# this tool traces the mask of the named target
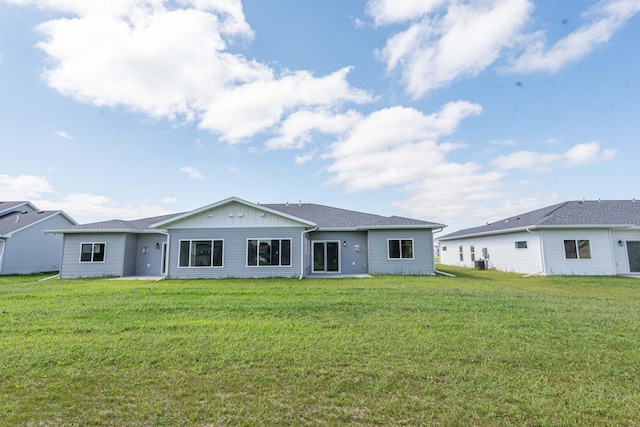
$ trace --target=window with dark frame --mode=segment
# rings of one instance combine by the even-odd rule
[[[179,267],[223,267],[223,240],[181,240],[179,248]]]
[[[106,243],[81,243],[81,251],[80,262],[104,262],[105,258]]]
[[[247,242],[247,266],[291,266],[291,239],[249,239]]]
[[[459,257],[460,261],[464,261],[463,248],[463,246],[459,246]]]
[[[515,248],[518,249],[527,249],[528,247],[527,241],[516,241],[515,244]]]
[[[590,240],[564,240],[565,259],[591,259]]]
[[[414,259],[413,244],[413,239],[388,239],[388,259]]]

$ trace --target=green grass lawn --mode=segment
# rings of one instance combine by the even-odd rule
[[[297,279],[164,281],[49,280],[45,281],[0,281],[0,425],[173,425],[190,426],[247,425],[640,425],[640,280],[627,278],[532,277],[438,266],[458,277],[377,277],[370,279]]]

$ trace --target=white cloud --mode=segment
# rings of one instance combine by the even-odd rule
[[[432,11],[450,0],[370,0],[366,7],[366,13],[374,18],[376,25],[385,25],[397,23],[415,19],[424,15]]]
[[[180,171],[186,174],[191,179],[203,180],[205,178],[204,177],[198,169],[190,166],[180,167]]]
[[[87,193],[73,193],[58,201],[44,200],[38,200],[34,203],[42,209],[63,210],[80,223],[101,221],[105,220],[116,219],[130,220],[163,215],[174,212],[164,208],[143,203],[136,205],[129,205],[121,206],[104,196]]]
[[[632,17],[640,11],[640,0],[602,0],[584,14],[585,18],[593,17],[597,18],[583,25],[575,31],[556,42],[553,46],[547,48],[545,34],[541,32],[535,34],[535,38],[526,49],[524,53],[512,62],[509,68],[513,71],[520,72],[534,72],[538,71],[555,72],[569,64],[577,62],[597,47],[609,41],[612,35]]]
[[[310,153],[308,154],[300,155],[296,155],[294,156],[294,160],[295,164],[300,165],[301,165],[310,161],[314,159],[314,154]]]
[[[283,121],[277,133],[277,136],[267,141],[265,145],[269,149],[302,148],[311,138],[311,133],[315,131],[326,134],[331,134],[336,135],[346,131],[363,117],[352,109],[344,114],[336,114],[326,111],[313,112],[315,111],[301,110],[290,115],[287,119]]]
[[[317,78],[307,71],[298,71],[289,73],[278,79],[264,79],[236,87],[217,97],[207,107],[198,127],[221,133],[227,142],[236,143],[275,126],[286,114],[292,113],[299,109],[306,109],[310,107],[323,107],[326,111],[345,102],[365,103],[372,99],[366,92],[351,87],[345,79],[351,68],[347,67],[323,77]],[[295,140],[296,136],[288,133],[287,137]]]
[[[309,71],[286,71],[278,75],[268,65],[229,51],[238,38],[249,40],[255,35],[245,19],[240,0],[116,0],[107,2],[78,0],[0,0],[24,6],[32,5],[64,14],[64,18],[47,20],[37,27],[43,38],[37,45],[47,55],[50,65],[43,75],[47,84],[62,94],[77,100],[99,106],[123,107],[160,119],[198,124],[199,128],[218,133],[229,143],[240,142],[266,130],[277,130],[280,121],[299,110],[320,109],[336,113],[345,102],[365,103],[371,100],[370,94],[351,86],[347,80],[349,67],[321,76],[315,76]]]
[[[599,142],[590,142],[592,143],[577,144],[562,154],[542,153],[530,151],[520,151],[501,156],[493,160],[492,164],[500,170],[512,170],[521,169],[536,172],[548,172],[552,170],[553,166],[558,164],[563,163],[569,166],[576,166],[614,159],[618,151],[611,149],[601,150]]]
[[[75,138],[67,133],[67,132],[59,130],[55,131],[54,130],[54,134],[62,138],[70,140],[74,140]]]
[[[497,59],[505,48],[510,46],[514,38],[523,28],[533,8],[533,4],[528,0],[494,0],[479,2],[460,2],[448,0],[445,13],[438,13],[440,8],[425,16],[405,30],[394,35],[388,39],[386,45],[377,55],[386,62],[388,71],[400,68],[407,92],[417,98],[434,89],[446,86],[456,79],[477,76]],[[426,4],[423,9],[412,2],[406,3],[411,3],[413,12],[417,18],[427,9]],[[381,14],[380,22],[386,22],[390,19],[389,15]],[[409,12],[403,12],[402,16],[409,17]],[[436,2],[433,7],[444,2]]]
[[[590,143],[579,144],[574,146],[565,153],[565,158],[568,164],[568,165],[575,166],[586,164],[595,163],[602,161],[610,160],[614,159],[618,151],[614,149],[609,149],[601,150],[599,142],[592,142]]]
[[[21,175],[15,176],[0,174],[0,200],[7,201],[15,201],[32,200],[37,199],[46,194],[54,193],[53,187],[45,177],[30,175]]]

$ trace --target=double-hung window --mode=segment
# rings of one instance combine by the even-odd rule
[[[565,256],[566,259],[591,259],[590,240],[564,240],[564,244]]]
[[[223,240],[181,240],[179,250],[179,267],[223,267]]]
[[[388,255],[389,259],[414,259],[413,243],[413,239],[388,239]]]
[[[106,243],[81,243],[81,249],[80,262],[105,262],[105,255]]]
[[[291,239],[247,239],[247,266],[291,266]]]

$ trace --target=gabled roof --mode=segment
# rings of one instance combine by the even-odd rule
[[[59,210],[51,211],[13,210],[4,209],[0,215],[0,237],[9,237],[14,233],[57,215],[62,215],[69,220],[72,224],[76,224],[76,222],[64,212]],[[25,204],[19,204],[21,205],[15,205],[19,208]]]
[[[154,228],[161,228],[171,223],[185,219],[216,208],[232,203],[238,203],[252,208],[282,216],[292,220],[304,223],[310,226],[315,226],[315,224],[304,218],[291,215],[287,213],[271,209],[268,205],[255,204],[236,197],[231,197],[220,201],[185,213],[179,214],[171,218],[156,222],[150,226]]]
[[[57,230],[50,230],[49,233],[125,232],[137,233],[146,232],[154,232],[170,224],[234,202],[277,215],[305,224],[309,227],[317,227],[322,230],[357,230],[380,229],[413,229],[417,228],[430,229],[446,227],[442,224],[395,216],[388,217],[315,204],[255,204],[236,197],[232,197],[192,211],[130,221],[120,220],[113,220],[73,226],[68,228]]]
[[[478,227],[469,228],[442,236],[437,240],[447,240],[456,238],[505,233],[527,229],[558,228],[623,228],[640,226],[640,201],[632,200],[568,201],[504,219]]]
[[[436,223],[400,217],[394,216],[388,217],[327,206],[323,205],[304,203],[298,203],[296,204],[271,204],[259,205],[284,213],[313,222],[320,229],[362,229],[360,230],[379,228],[440,228],[445,225]]]
[[[67,228],[56,230],[50,230],[49,233],[75,233],[98,232],[105,233],[128,232],[132,233],[151,232],[155,232],[155,230],[151,229],[151,225],[159,222],[168,220],[183,214],[178,213],[174,214],[171,214],[135,220],[111,220],[72,226]]]
[[[39,209],[29,201],[0,201],[0,216],[10,212],[24,210],[29,210],[38,211]],[[29,209],[19,209],[23,207],[27,208]]]

